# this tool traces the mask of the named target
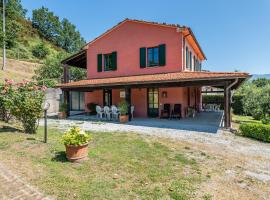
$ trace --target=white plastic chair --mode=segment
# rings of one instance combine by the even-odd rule
[[[103,117],[104,112],[103,112],[101,107],[97,105],[96,107],[97,117],[98,118],[102,119]]]
[[[107,106],[105,106],[104,109],[105,116],[109,121],[111,118],[111,112],[109,107]]]
[[[116,106],[114,105],[111,106],[112,118],[117,120],[119,117],[119,112]]]
[[[133,120],[133,115],[135,107],[133,106],[131,106],[130,110],[131,108],[131,116]]]

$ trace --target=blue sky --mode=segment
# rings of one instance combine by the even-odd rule
[[[61,18],[68,18],[78,29],[88,42],[98,36],[119,22],[126,18],[137,19],[160,22],[175,23],[191,27],[201,46],[207,57],[207,61],[204,62],[203,68],[213,71],[232,71],[236,70],[245,71],[258,74],[270,73],[270,0],[171,0],[106,0],[26,0],[22,0],[23,5],[28,11],[28,17],[31,17],[32,10],[44,6],[48,8]]]

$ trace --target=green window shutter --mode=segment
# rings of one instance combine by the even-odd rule
[[[143,47],[141,48],[140,49],[140,68],[145,68],[146,66],[146,49],[147,48]]]
[[[97,70],[98,72],[102,72],[102,54],[98,54],[97,57]]]
[[[111,59],[112,57],[112,64],[111,69],[113,70],[117,70],[117,52],[112,52],[111,57],[112,55]]]
[[[159,66],[165,66],[166,64],[166,45],[165,44],[161,44],[160,46],[159,44]]]

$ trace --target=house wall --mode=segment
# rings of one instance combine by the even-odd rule
[[[183,108],[186,106],[187,102],[185,94],[186,93],[185,88],[177,87],[179,88],[159,88],[159,112],[161,115],[161,110],[163,110],[165,104],[169,103],[171,105],[171,109],[173,109],[174,104],[180,104],[182,105],[182,116],[184,116],[184,110]],[[166,91],[167,93],[167,97],[162,97],[162,93]]]
[[[88,111],[87,106],[88,103],[93,103],[103,106],[103,90],[96,90],[92,92],[85,92],[85,111]]]
[[[172,88],[159,88],[159,112],[160,114],[165,103],[171,103],[171,109],[173,109],[174,104],[182,104],[182,117],[185,117],[185,112],[188,105],[188,87],[174,87]],[[137,89],[139,88],[131,89],[131,104],[135,106],[134,117],[147,117],[147,89],[145,88]],[[103,90],[97,90],[93,92],[89,92],[85,93],[85,98],[86,106],[88,102],[89,103],[95,103],[103,106]],[[190,106],[194,106],[196,98],[197,106],[201,108],[201,93],[200,95],[201,87],[190,87]],[[121,101],[125,99],[120,98],[120,93],[121,89],[112,89],[112,104],[117,105]],[[162,92],[167,90],[167,97],[162,97]],[[197,96],[195,99],[195,94]]]
[[[178,72],[182,70],[182,33],[177,32],[175,28],[164,27],[139,23],[125,22],[117,28],[88,46],[87,55],[87,76],[89,79],[100,78],[124,76],[148,74],[172,72]],[[139,51],[141,47],[153,47],[161,44],[166,44],[166,65],[161,67],[152,67],[140,68],[140,58]],[[115,71],[97,72],[97,54],[107,54],[112,52],[117,50],[117,70]]]
[[[141,88],[143,89],[132,89],[131,92],[131,104],[135,106],[134,113],[134,117],[147,117],[147,89],[145,88]]]

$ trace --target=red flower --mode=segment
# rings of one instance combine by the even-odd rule
[[[11,85],[15,82],[11,79],[5,79],[6,84]]]
[[[42,91],[45,91],[47,88],[44,84],[41,88]]]

